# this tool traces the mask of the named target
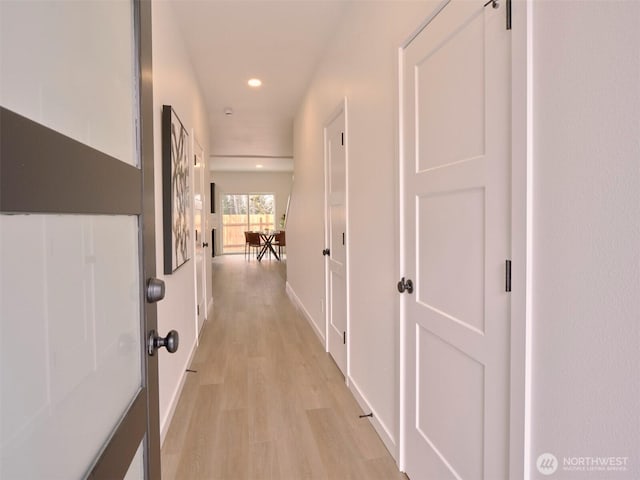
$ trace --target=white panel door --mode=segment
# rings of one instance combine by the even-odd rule
[[[206,169],[204,164],[202,147],[194,140],[193,145],[193,155],[194,163],[193,167],[194,175],[194,223],[196,286],[196,302],[197,306],[196,311],[197,319],[196,332],[200,332],[206,318],[205,294],[206,282],[205,274],[206,270],[204,262],[207,257],[206,252],[206,231],[207,233],[206,220],[204,186],[204,177]]]
[[[347,376],[347,305],[346,282],[346,159],[345,136],[345,113],[343,107],[325,129],[325,173],[326,177],[325,186],[327,229],[326,233],[328,249],[326,286],[327,292],[327,349],[344,375]]]
[[[509,294],[505,292],[505,260],[510,257],[510,93],[509,35],[505,28],[505,6],[483,8],[483,2],[452,0],[441,9],[404,51],[403,70],[404,159],[402,163],[404,223],[404,275],[414,281],[414,293],[403,293],[405,389],[405,469],[411,480],[432,479],[498,480],[508,478],[508,385]]]

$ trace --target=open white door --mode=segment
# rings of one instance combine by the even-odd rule
[[[403,291],[404,467],[411,479],[474,479],[497,480],[508,478],[509,440],[509,294],[505,290],[505,261],[510,258],[510,34],[505,28],[505,4],[483,6],[483,2],[453,1],[441,3],[424,29],[410,43],[403,52],[403,157],[402,174],[404,281],[398,287]],[[413,293],[407,283],[413,280]]]
[[[347,280],[346,215],[346,172],[345,109],[343,103],[325,128],[325,195],[326,243],[328,247],[323,251],[327,258],[326,275],[327,334],[327,349],[346,378],[347,374]]]
[[[205,210],[205,187],[204,178],[207,172],[206,166],[204,162],[204,151],[193,135],[193,145],[192,149],[193,153],[194,203],[194,231],[195,255],[196,313],[197,319],[196,332],[200,332],[206,319],[206,267],[204,261],[208,258],[207,251],[208,244],[207,239],[207,214]]]

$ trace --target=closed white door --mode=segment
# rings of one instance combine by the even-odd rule
[[[0,479],[160,479],[157,354],[147,355],[147,339],[156,326],[156,302],[163,296],[155,276],[153,122],[151,90],[151,11],[149,2],[0,2]],[[154,280],[155,289],[147,290],[147,282]]]
[[[405,154],[402,165],[404,276],[413,281],[413,294],[406,289],[402,295],[404,344],[404,465],[411,480],[430,479],[500,480],[508,477],[509,383],[509,295],[505,290],[505,260],[510,258],[510,34],[505,28],[505,9],[503,1],[496,9],[479,2],[453,0],[445,4],[403,52],[403,146]]]
[[[325,128],[325,190],[326,212],[326,247],[325,251],[327,260],[326,272],[327,312],[327,349],[344,375],[347,376],[347,305],[346,282],[346,159],[345,132],[345,112],[343,106],[336,115]]]
[[[195,139],[193,143],[194,199],[194,225],[196,292],[196,331],[200,332],[206,318],[205,292],[206,284],[206,269],[204,263],[208,246],[206,221],[204,185],[204,177],[206,170],[203,159],[203,149]]]

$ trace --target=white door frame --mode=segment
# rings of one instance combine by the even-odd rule
[[[329,246],[330,242],[329,236],[328,191],[329,184],[328,175],[328,154],[326,146],[327,144],[327,129],[336,118],[342,113],[344,113],[345,130],[344,135],[345,159],[345,245],[346,255],[345,259],[346,313],[346,363],[345,384],[349,386],[350,370],[350,272],[349,226],[350,222],[349,218],[349,157],[348,140],[349,136],[348,127],[348,101],[346,95],[329,116],[323,125],[324,174],[324,242],[325,248]],[[325,329],[324,333],[325,341],[325,351],[329,353],[329,281],[328,263],[325,259],[325,299],[324,303],[325,323]]]
[[[532,3],[521,0],[514,0],[512,7],[512,25],[511,36],[512,44],[511,67],[512,77],[511,102],[512,127],[511,198],[511,251],[512,269],[510,363],[509,475],[511,479],[530,478],[530,438],[531,326],[531,266],[532,240],[531,236],[532,214],[532,107],[532,41],[531,37]],[[402,140],[404,136],[403,112],[404,86],[404,51],[412,41],[451,0],[444,0],[407,38],[398,49],[398,162],[397,166],[398,192],[397,202],[399,231],[397,256],[399,260],[397,278],[401,277],[405,268],[403,179],[402,170],[404,151]],[[400,424],[399,468],[404,472],[406,458],[405,454],[406,424],[407,419],[405,391],[407,380],[405,373],[405,337],[407,321],[401,301],[399,303],[400,329],[399,362],[400,370],[399,409]]]

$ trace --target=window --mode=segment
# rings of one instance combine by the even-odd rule
[[[275,194],[223,194],[222,199],[223,245],[223,253],[236,253],[244,251],[245,242],[244,231],[250,231],[275,230]]]

